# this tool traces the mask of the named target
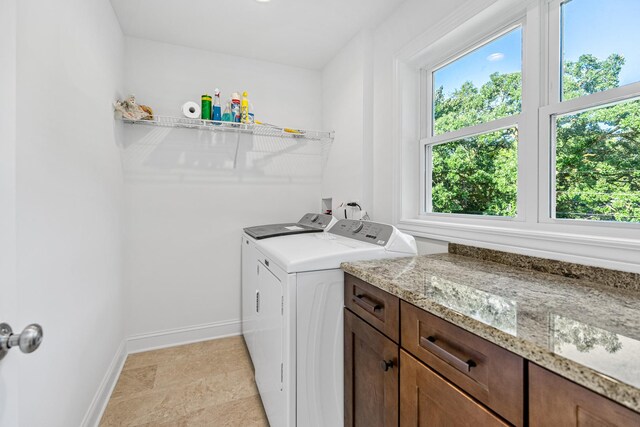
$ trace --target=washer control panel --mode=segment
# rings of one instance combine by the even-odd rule
[[[381,246],[386,246],[390,239],[393,233],[394,227],[390,225],[367,221],[344,219],[338,220],[338,221],[328,232],[338,235]]]
[[[298,222],[298,224],[315,228],[324,229],[331,223],[333,216],[328,214],[306,213]]]

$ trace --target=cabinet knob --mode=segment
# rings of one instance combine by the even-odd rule
[[[380,366],[385,372],[392,368],[395,364],[396,363],[392,360],[383,360],[380,362]]]

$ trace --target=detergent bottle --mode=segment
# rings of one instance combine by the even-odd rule
[[[249,101],[247,97],[248,96],[247,91],[243,92],[243,97],[241,103],[241,122],[246,124],[250,123],[249,110]]]
[[[239,95],[236,91],[232,94],[231,105],[231,110],[232,122],[241,122],[241,104]]]

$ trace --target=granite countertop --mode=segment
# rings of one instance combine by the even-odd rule
[[[521,356],[640,413],[640,293],[635,289],[614,287],[604,274],[599,282],[578,279],[521,268],[467,256],[449,253],[414,257],[346,263],[341,265],[344,271]]]

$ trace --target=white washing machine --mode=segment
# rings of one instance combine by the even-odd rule
[[[271,427],[331,427],[343,425],[343,321],[344,276],[340,266],[342,262],[410,256],[416,255],[416,245],[413,237],[400,232],[393,226],[368,221],[340,220],[324,233],[301,234],[254,241],[255,250],[245,252],[243,243],[243,279],[255,284],[255,289],[243,286],[243,308],[253,311],[249,327],[252,343],[248,346],[255,369],[255,378]]]

